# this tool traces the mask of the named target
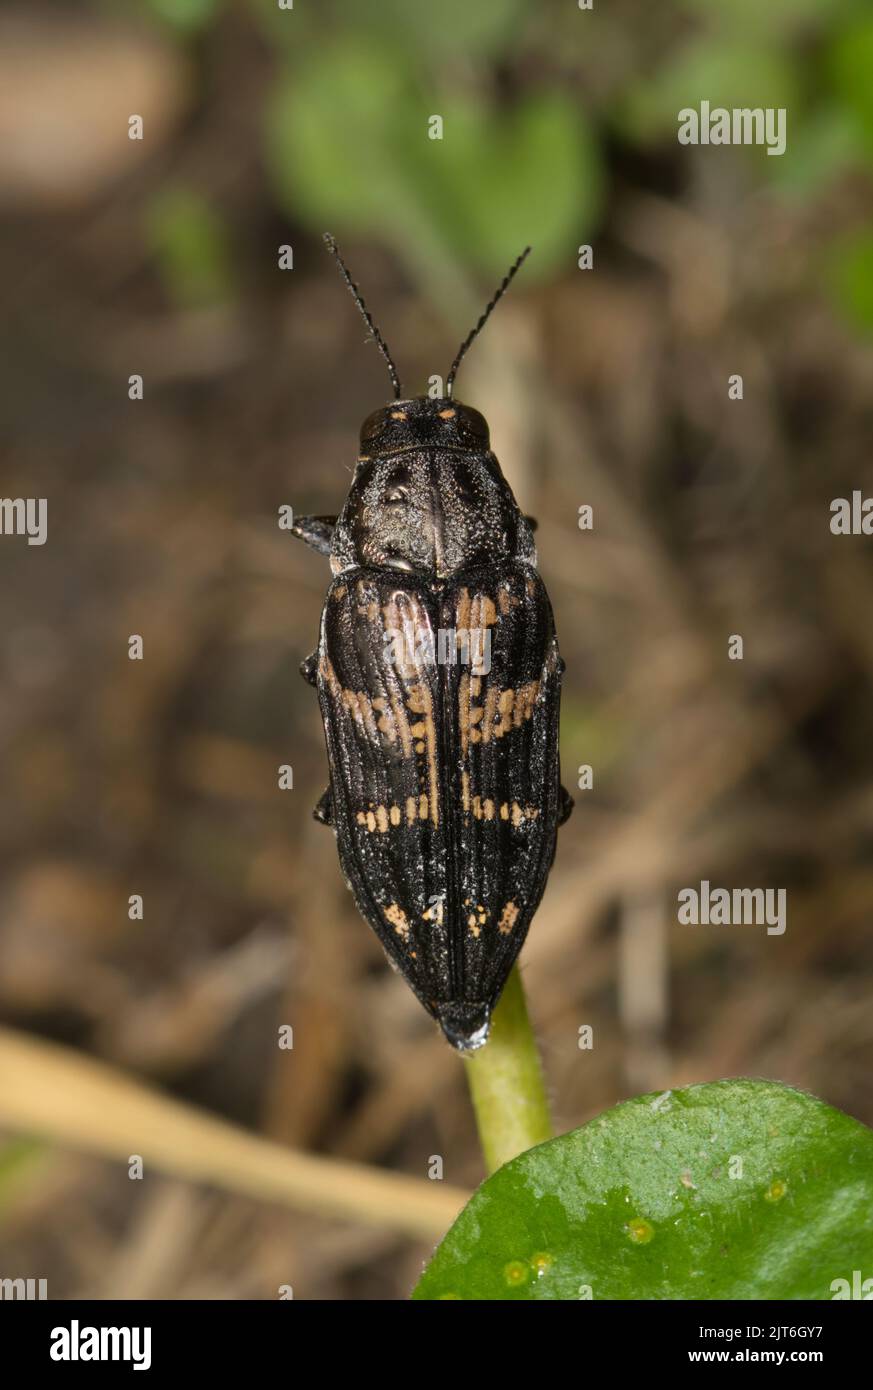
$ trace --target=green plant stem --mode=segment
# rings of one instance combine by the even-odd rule
[[[529,1018],[518,965],[512,970],[494,1014],[488,1044],[467,1059],[466,1067],[480,1139],[488,1171],[492,1172],[522,1152],[553,1137],[553,1132],[539,1054]]]

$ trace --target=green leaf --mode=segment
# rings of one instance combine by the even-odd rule
[[[788,108],[790,144],[791,124],[800,107],[797,72],[789,56],[777,48],[756,47],[728,42],[720,38],[704,36],[689,43],[651,79],[641,82],[630,95],[623,111],[623,122],[629,134],[646,144],[670,132],[676,137],[679,110],[688,107],[698,108],[702,100],[707,100],[712,108]]]
[[[413,1295],[417,1299],[832,1299],[832,1281],[852,1278],[854,1269],[873,1277],[873,1131],[808,1094],[772,1082],[741,1079],[717,1082],[624,1102],[574,1132],[535,1147],[504,1166],[480,1187],[438,1248]]]
[[[354,232],[377,236],[399,250],[416,276],[432,286],[445,286],[447,262],[481,267],[490,284],[528,241],[536,248],[526,280],[547,276],[561,260],[567,263],[599,211],[601,192],[600,156],[582,111],[567,93],[532,91],[507,112],[495,110],[488,102],[453,91],[421,93],[391,51],[359,38],[344,37],[325,50],[315,65],[288,68],[280,77],[267,109],[266,156],[275,189],[292,216],[304,219],[313,231]],[[435,114],[444,118],[443,139],[428,139],[428,120]]]
[[[528,8],[527,0],[458,0],[440,0],[439,4],[410,4],[408,0],[380,0],[376,6],[361,6],[361,0],[338,0],[339,18],[344,27],[357,27],[370,31],[377,30],[381,41],[394,46],[409,59],[416,56],[430,60],[456,59],[459,52],[466,57],[503,54],[515,40]]]
[[[535,275],[548,275],[558,263],[575,264],[577,242],[589,231],[600,207],[602,182],[598,151],[582,112],[566,93],[533,92],[512,111],[498,116],[455,100],[448,108],[445,140],[439,143],[433,159],[442,163],[443,185],[449,204],[457,207],[454,241],[459,255],[468,245],[485,271],[513,257],[527,241],[536,247]]]
[[[390,202],[396,190],[390,180],[397,161],[396,149],[400,123],[410,117],[408,83],[401,67],[383,50],[359,40],[345,39],[327,47],[317,62],[283,72],[272,94],[267,111],[267,162],[276,188],[292,215],[301,215],[323,231],[322,222],[354,220],[361,229],[374,229],[384,219],[383,202]]]

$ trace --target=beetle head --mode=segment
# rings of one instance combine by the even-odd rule
[[[488,423],[479,411],[448,398],[417,397],[412,399],[396,401],[371,413],[363,423],[360,434],[360,454],[363,459],[410,450],[432,447],[461,450],[467,453],[488,453],[490,446]]]

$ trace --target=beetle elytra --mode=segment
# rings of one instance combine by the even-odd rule
[[[454,359],[442,398],[404,397],[395,364],[335,245],[325,239],[389,368],[395,399],[365,419],[351,488],[339,517],[299,517],[292,531],[329,560],[333,577],[324,606],[318,648],[300,668],[319,693],[331,778],[314,814],[335,830],[342,869],[360,911],[379,937],[388,956],[456,1049],[469,1052],[486,1042],[491,1015],[541,898],[555,853],[557,829],[573,806],[559,778],[558,731],[562,671],[551,606],[538,572],[532,522],[522,514],[490,448],[488,424],[478,411],[455,400],[452,388],[459,363],[528,253],[517,259]]]

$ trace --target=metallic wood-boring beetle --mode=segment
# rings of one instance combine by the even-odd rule
[[[342,869],[361,913],[379,937],[388,956],[456,1049],[469,1052],[486,1042],[490,1018],[541,898],[555,853],[557,829],[574,804],[559,782],[558,728],[562,671],[550,603],[537,569],[532,520],[523,516],[489,446],[489,427],[480,412],[453,399],[457,366],[528,253],[520,255],[455,357],[442,398],[404,398],[394,362],[330,236],[327,243],[391,372],[395,400],[365,419],[351,488],[339,517],[299,517],[292,531],[329,560],[334,577],[325,600],[318,648],[300,667],[305,678],[318,689],[331,778],[314,814],[335,830]]]

